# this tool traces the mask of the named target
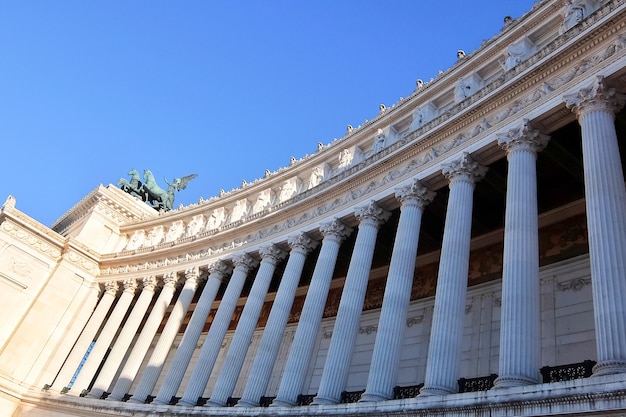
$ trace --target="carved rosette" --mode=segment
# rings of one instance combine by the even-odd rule
[[[119,286],[118,282],[114,281],[109,281],[104,283],[104,293],[107,294],[115,296],[116,295],[119,288]]]
[[[421,209],[428,205],[435,197],[436,193],[424,187],[420,181],[415,179],[408,185],[395,190],[395,195],[396,197],[403,207],[407,205],[414,205]]]
[[[580,123],[585,115],[594,112],[602,112],[609,113],[613,118],[618,111],[619,112],[626,102],[626,95],[618,92],[613,88],[608,88],[602,76],[598,76],[591,86],[582,88],[576,93],[563,96],[567,107],[575,113]]]
[[[313,239],[304,232],[302,232],[297,235],[288,238],[288,243],[292,250],[293,251],[299,251],[305,254],[316,248],[319,243],[319,241]]]
[[[356,209],[355,214],[361,225],[366,224],[370,224],[377,228],[381,226],[384,222],[388,220],[391,215],[389,211],[385,210],[378,205],[375,201],[371,201],[367,206],[363,206]]]
[[[133,295],[138,287],[138,282],[134,279],[128,279],[123,281],[124,292],[126,292],[132,295]]]
[[[550,138],[550,136],[543,134],[532,126],[528,119],[524,119],[520,127],[512,129],[505,133],[498,134],[497,140],[499,145],[504,149],[508,157],[511,153],[519,151],[529,152],[535,155],[545,148]]]
[[[334,239],[340,242],[349,236],[352,232],[353,228],[347,226],[342,222],[336,218],[331,222],[320,225],[320,231],[324,236],[324,238]]]
[[[282,260],[287,256],[287,252],[284,251],[274,244],[268,245],[270,246],[263,247],[259,249],[259,253],[261,256],[263,262],[270,262],[276,264]]]
[[[463,152],[461,158],[446,164],[442,164],[442,172],[444,176],[451,183],[458,181],[468,182],[473,185],[478,181],[484,177],[488,169],[488,168],[481,165],[474,161],[468,152]]]
[[[242,253],[244,254],[236,255],[232,260],[235,267],[241,270],[245,271],[246,274],[251,270],[258,265],[258,261],[253,258],[247,253]]]

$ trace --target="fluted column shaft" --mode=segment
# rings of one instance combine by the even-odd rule
[[[371,202],[368,206],[357,209],[356,215],[360,222],[355,245],[345,281],[331,340],[317,395],[312,404],[335,404],[339,402],[347,380],[353,350],[355,344],[375,247],[376,239],[379,227],[389,218],[390,213],[379,207],[375,202]]]
[[[117,282],[112,281],[104,284],[105,291],[93,312],[55,379],[54,383],[52,384],[51,389],[66,388],[77,369],[85,354],[106,317],[107,314],[116,297],[119,286]]]
[[[457,392],[457,383],[459,372],[464,312],[466,297],[470,247],[474,183],[485,174],[486,169],[474,162],[468,154],[464,154],[462,158],[452,163],[443,166],[443,174],[448,178],[450,191],[445,222],[435,300],[424,387],[420,391],[420,395],[440,395]]]
[[[218,308],[217,312],[206,337],[198,359],[187,386],[183,395],[178,404],[188,406],[196,406],[198,398],[202,396],[207,384],[219,353],[225,335],[227,331],[248,273],[258,262],[247,254],[243,254],[235,257],[233,260],[235,267],[233,274]]]
[[[288,242],[291,248],[289,258],[259,345],[242,397],[236,406],[258,406],[260,397],[265,394],[278,353],[291,310],[298,285],[307,255],[318,243],[303,232],[297,236],[290,238]]]
[[[538,227],[536,153],[545,147],[549,138],[541,134],[524,121],[523,125],[498,137],[498,143],[507,151],[508,167],[504,241],[499,366],[499,376],[493,385],[498,388],[539,383],[540,378],[539,369],[541,365],[541,336]]]
[[[224,277],[232,272],[232,268],[222,261],[218,261],[209,268],[210,274],[190,320],[187,326],[168,371],[160,388],[156,397],[153,402],[157,404],[168,404],[173,396],[175,396],[182,381],[186,370],[192,357],[212,306],[221,284]],[[154,388],[155,381],[149,390],[151,393]],[[142,394],[148,390],[148,387],[142,390]]]
[[[185,270],[185,282],[164,328],[146,365],[145,370],[138,384],[134,394],[128,401],[132,403],[144,403],[146,399],[151,393],[154,388],[172,345],[195,293],[198,284],[199,270],[198,266]]]
[[[401,203],[401,212],[396,234],[376,337],[366,389],[360,401],[365,402],[386,400],[393,398],[393,390],[396,380],[403,338],[414,275],[422,213],[424,208],[434,197],[434,193],[423,187],[419,181],[415,180],[410,184],[396,191],[396,197]]]
[[[225,359],[210,397],[207,406],[225,406],[228,399],[233,392],[247,353],[262,308],[277,264],[286,257],[286,253],[273,244],[258,251],[263,258],[243,310]]]
[[[277,394],[271,406],[292,406],[296,404],[298,397],[302,391],[323,313],[341,242],[352,232],[352,228],[346,226],[337,219],[330,223],[324,224],[319,228],[324,237],[320,251],[311,280],[291,347]]]
[[[586,205],[596,337],[597,351],[597,364],[594,369],[594,375],[626,372],[626,286],[626,195],[623,172],[614,121],[615,113],[622,108],[626,97],[605,85],[604,81],[600,78],[589,87],[583,88],[576,94],[565,97],[566,103],[577,115],[582,129],[582,142]]]
[[[82,367],[80,372],[71,388],[68,392],[73,393],[82,393],[82,391],[86,391],[108,349],[120,326],[122,321],[125,316],[132,301],[137,287],[137,282],[134,280],[128,280],[123,283],[124,288],[113,310],[99,336],[94,346]]]
[[[114,344],[100,372],[87,396],[93,398],[100,398],[109,388],[121,363],[125,356],[153,298],[157,282],[155,277],[149,277],[142,280],[143,284],[143,289]]]
[[[178,279],[176,273],[169,273],[163,277],[163,287],[146,321],[143,326],[139,335],[133,346],[131,351],[119,374],[118,378],[106,400],[111,400],[121,401],[128,392],[154,337],[170,303],[173,297]]]

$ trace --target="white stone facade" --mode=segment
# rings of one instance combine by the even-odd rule
[[[0,417],[72,416],[281,415],[622,415],[626,409],[626,196],[622,163],[626,140],[626,4],[621,0],[588,1],[542,0],[521,18],[506,23],[501,32],[428,83],[418,81],[416,91],[392,106],[381,105],[375,118],[357,127],[349,126],[344,137],[257,180],[207,200],[161,214],[112,185],[95,189],[48,229],[20,211],[10,196],[0,211]],[[585,374],[575,365],[587,361],[596,365]]]

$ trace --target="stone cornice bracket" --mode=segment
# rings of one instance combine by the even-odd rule
[[[322,224],[319,229],[324,236],[324,238],[332,237],[340,242],[347,238],[352,232],[354,228],[347,226],[337,218],[334,218],[331,222]]]
[[[232,261],[236,268],[243,269],[247,273],[258,265],[259,262],[246,253],[242,253],[237,255],[233,257]]]
[[[621,110],[626,102],[626,95],[618,92],[614,89],[607,86],[603,76],[598,75],[591,85],[581,88],[575,93],[563,95],[563,99],[567,107],[575,113],[580,122],[585,115],[591,112],[604,112],[608,113],[613,117]]]
[[[375,201],[371,201],[368,205],[359,207],[355,211],[355,215],[360,223],[362,224],[365,222],[372,222],[375,227],[379,227],[388,220],[392,213],[386,210],[385,210],[378,205]]]
[[[263,247],[259,249],[259,253],[261,256],[263,261],[269,261],[275,264],[279,263],[282,260],[286,258],[287,254],[288,253],[281,249],[276,245],[271,243],[270,245]]]
[[[402,206],[409,204],[415,204],[421,209],[427,206],[435,197],[436,193],[423,186],[421,182],[417,179],[413,179],[410,184],[406,185],[395,190],[395,196]]]
[[[297,235],[288,237],[288,244],[292,250],[299,250],[304,253],[308,253],[317,247],[319,243],[319,241],[311,238],[307,233],[302,232]]]
[[[442,164],[442,172],[445,178],[451,183],[458,181],[468,182],[473,185],[478,181],[483,178],[488,170],[488,168],[481,165],[474,161],[468,152],[463,152],[461,158],[446,164]]]
[[[539,152],[543,150],[550,140],[550,136],[543,134],[532,126],[528,119],[523,119],[521,125],[506,132],[500,133],[497,134],[497,142],[505,151],[508,157],[512,152],[521,151],[531,152],[536,155]]]

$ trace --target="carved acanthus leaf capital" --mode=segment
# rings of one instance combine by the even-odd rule
[[[464,181],[474,184],[485,176],[488,168],[481,165],[474,161],[468,152],[464,152],[460,158],[447,164],[442,164],[442,174],[448,179],[450,183],[457,181]]]
[[[184,275],[186,280],[197,280],[200,274],[199,267],[195,266],[190,268],[185,269]]]
[[[592,112],[605,112],[611,114],[612,118],[618,112],[619,112],[626,102],[626,95],[618,92],[613,88],[609,88],[606,84],[602,76],[598,76],[590,86],[581,88],[578,92],[564,96],[564,100],[567,107],[575,113],[580,123],[585,115]]]
[[[138,288],[138,284],[136,280],[134,279],[128,279],[123,281],[123,285],[124,291],[130,294],[134,294],[137,288]]]
[[[389,211],[385,210],[378,205],[375,201],[371,201],[368,205],[356,208],[355,214],[361,225],[365,222],[371,222],[377,227],[378,227],[388,220],[391,215]]]
[[[259,253],[262,257],[262,261],[268,261],[272,262],[277,263],[284,259],[287,255],[287,253],[274,244],[263,247],[259,249]]]
[[[347,226],[342,222],[336,218],[331,222],[320,225],[320,231],[324,236],[326,238],[330,237],[342,241],[352,233],[353,228]]]
[[[208,269],[210,274],[210,277],[214,277],[220,280],[223,280],[225,276],[232,273],[232,267],[222,260],[219,260],[211,265],[210,265]]]
[[[302,232],[297,235],[288,238],[288,243],[292,250],[300,250],[306,253],[310,252],[312,250],[316,248],[319,243],[319,241],[312,239],[309,235],[304,232]]]
[[[250,256],[249,254],[245,253],[237,255],[233,258],[233,263],[235,267],[243,270],[247,273],[252,269],[258,265],[258,261]]]
[[[516,151],[524,151],[536,153],[544,149],[550,138],[548,135],[543,134],[532,126],[528,119],[524,119],[521,125],[508,131],[508,132],[498,134],[497,140],[499,145],[506,151],[507,155]]]
[[[155,276],[150,276],[142,279],[143,289],[145,291],[154,291],[157,285],[157,280]]]
[[[164,286],[169,286],[173,287],[177,284],[178,280],[178,277],[176,272],[169,272],[164,275],[162,279],[163,280]]]
[[[395,194],[396,198],[399,200],[403,207],[408,204],[415,204],[422,209],[432,201],[436,194],[436,193],[423,186],[420,180],[414,179],[411,183],[403,187],[396,189]]]
[[[109,294],[114,296],[116,295],[119,288],[119,286],[118,282],[114,281],[109,281],[104,283],[104,289],[105,294]]]

